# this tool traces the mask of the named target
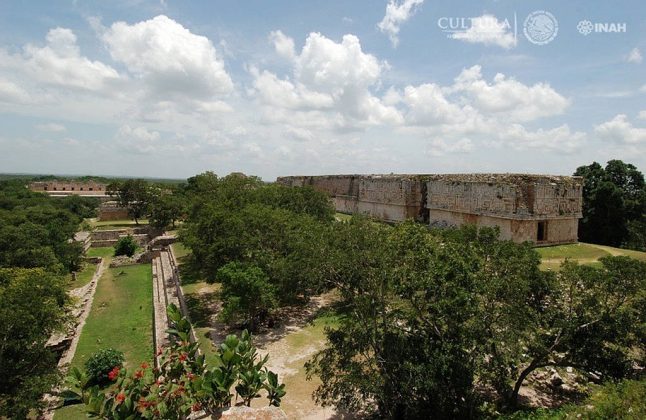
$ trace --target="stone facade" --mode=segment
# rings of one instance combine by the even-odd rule
[[[116,201],[108,201],[101,203],[98,213],[98,220],[103,221],[126,220],[131,218],[128,213],[128,208],[124,207],[120,207]]]
[[[36,192],[43,192],[53,196],[79,195],[88,196],[106,196],[106,184],[94,182],[94,181],[81,182],[77,181],[61,181],[56,180],[52,181],[33,182],[29,184],[29,189]]]
[[[515,174],[450,174],[445,175],[353,175],[285,177],[278,178],[277,182],[289,186],[310,186],[330,195],[337,211],[350,214],[359,213],[390,222],[401,221],[412,218],[438,227],[471,224],[482,226],[498,226],[501,238],[513,240],[517,242],[532,241],[540,245],[577,242],[578,220],[581,216],[582,202],[582,177]]]

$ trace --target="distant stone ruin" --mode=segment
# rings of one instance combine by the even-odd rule
[[[578,219],[582,217],[582,191],[583,181],[581,177],[518,174],[490,174],[392,175],[343,175],[278,177],[277,183],[295,187],[310,186],[331,196],[337,212],[349,214],[359,213],[389,222],[396,222],[412,219],[437,227],[457,226],[465,224],[474,224],[478,226],[498,226],[501,238],[518,242],[531,241],[539,245],[548,245],[578,242]]]
[[[107,184],[99,183],[92,181],[66,181],[54,180],[52,181],[45,181],[31,182],[29,185],[29,189],[36,192],[44,192],[51,196],[62,196],[77,195],[97,197],[101,198],[108,197],[106,190]]]

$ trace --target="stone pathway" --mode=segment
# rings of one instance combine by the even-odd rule
[[[174,304],[181,309],[185,308],[180,296],[179,279],[174,257],[168,249],[160,250],[158,256],[153,259],[152,264],[154,317],[153,321],[154,327],[153,335],[155,350],[163,347],[168,343],[166,331],[169,327],[169,323],[166,309],[169,304]],[[187,314],[184,310],[181,313]]]

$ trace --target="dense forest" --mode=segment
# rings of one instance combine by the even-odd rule
[[[74,196],[60,199],[52,199],[43,194],[33,193],[27,189],[23,179],[0,181],[0,301],[2,305],[0,312],[0,394],[0,416],[21,418],[42,405],[41,396],[60,381],[54,354],[45,347],[46,341],[53,332],[61,330],[67,322],[65,308],[69,301],[65,291],[65,275],[78,268],[83,248],[71,240],[84,217],[93,217],[98,204],[96,200]]]

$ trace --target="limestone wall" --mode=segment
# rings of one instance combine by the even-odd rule
[[[45,192],[50,194],[61,193],[77,195],[90,195],[105,194],[106,186],[105,184],[90,181],[86,182],[66,181],[61,181],[55,180],[53,181],[33,182],[29,184],[29,189],[38,192]]]
[[[286,177],[278,178],[277,182],[290,186],[310,186],[329,195],[337,211],[350,214],[360,213],[386,221],[401,221],[411,218],[418,220],[428,220],[431,226],[458,226],[464,224],[498,227],[502,238],[518,242],[533,241],[539,244],[548,244],[577,242],[578,220],[581,216],[583,180],[579,177],[516,174],[458,174],[436,175],[392,175],[354,175]]]
[[[340,175],[338,176],[314,176],[284,177],[278,178],[277,182],[289,186],[309,186],[330,196],[337,211],[350,214],[358,213],[388,221],[401,221],[419,216],[423,198],[422,190],[426,187],[421,184],[416,176],[382,175]]]
[[[116,202],[112,201],[108,201],[101,204],[99,208],[98,217],[99,220],[104,221],[123,220],[130,219],[127,208],[117,206]]]
[[[517,219],[554,218],[574,218],[581,217],[582,195],[582,180],[578,177],[566,177],[496,174],[467,174],[465,175],[434,175],[427,182],[427,207],[431,210],[444,210]]]

